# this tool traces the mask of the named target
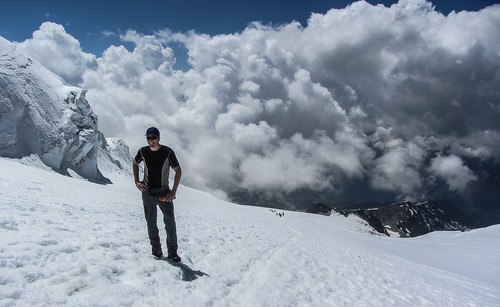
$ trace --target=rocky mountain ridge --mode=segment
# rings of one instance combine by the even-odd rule
[[[333,211],[346,216],[353,214],[363,219],[375,230],[379,233],[390,236],[409,237],[413,237],[423,235],[435,231],[466,231],[471,229],[450,216],[459,216],[460,212],[452,212],[452,207],[446,206],[447,208],[434,201],[429,201],[418,203],[413,203],[409,201],[395,203],[378,208],[366,209],[345,209],[341,210],[332,208],[322,204],[317,204],[307,209],[307,213],[325,214],[329,215]]]

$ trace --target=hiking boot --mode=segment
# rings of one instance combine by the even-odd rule
[[[159,259],[162,258],[163,254],[161,248],[159,249],[154,249],[153,247],[152,254],[152,255]]]
[[[167,258],[167,259],[172,261],[173,262],[177,263],[181,261],[181,258],[176,254],[169,254]]]

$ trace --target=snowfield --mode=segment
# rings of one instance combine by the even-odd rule
[[[206,193],[183,186],[179,189],[175,206],[181,264],[175,265],[151,257],[140,193],[134,188],[132,176],[105,174],[113,180],[113,185],[99,185],[77,178],[66,177],[46,169],[22,164],[15,160],[0,158],[0,306],[267,306],[500,306],[500,225],[466,232],[439,232],[411,239],[378,236],[360,219],[338,215],[326,216],[287,211],[282,218],[268,208],[241,206],[222,201]],[[23,163],[36,164],[36,159],[25,159]],[[161,230],[160,235],[165,242],[165,233]]]

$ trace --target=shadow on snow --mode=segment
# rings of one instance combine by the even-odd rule
[[[199,270],[194,270],[192,269],[187,265],[181,262],[177,263],[175,263],[165,258],[160,259],[163,260],[167,262],[173,266],[178,267],[181,271],[181,279],[184,281],[188,281],[190,282],[195,280],[200,277],[205,276],[209,277],[209,275]]]

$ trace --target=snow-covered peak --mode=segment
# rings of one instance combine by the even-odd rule
[[[99,169],[104,176],[114,182],[117,180],[129,179],[132,175],[132,157],[131,157],[128,145],[122,140],[117,138],[104,138],[101,140],[97,162]],[[129,182],[132,182],[131,178]]]
[[[97,116],[93,111],[85,97],[86,90],[66,84],[61,78],[48,70],[24,52],[18,49],[16,45],[0,37],[0,156],[20,158],[36,154],[45,164],[58,171],[64,173],[72,170],[81,176],[90,180],[101,181],[105,179],[101,174],[97,165],[97,159],[100,142],[104,138],[98,128]]]

